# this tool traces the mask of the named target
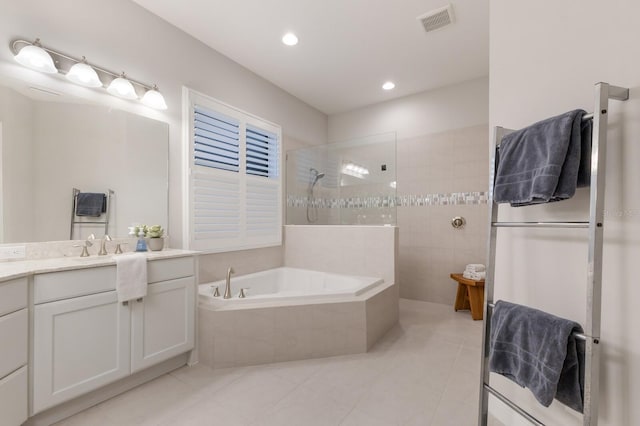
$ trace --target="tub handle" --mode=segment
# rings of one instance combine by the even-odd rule
[[[213,297],[219,297],[220,295],[218,286],[211,285],[210,287],[213,289]]]
[[[451,219],[451,223],[452,227],[456,229],[460,229],[462,228],[466,225],[466,221],[464,217],[458,216],[455,217]]]
[[[238,293],[238,298],[245,298],[246,296],[245,291],[249,290],[251,288],[241,288],[239,294]]]

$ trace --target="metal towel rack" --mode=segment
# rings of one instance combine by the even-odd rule
[[[104,235],[108,234],[109,221],[110,217],[111,204],[112,196],[116,193],[110,189],[107,190],[107,199],[106,210],[104,220],[100,221],[86,221],[76,220],[77,216],[76,215],[77,198],[81,191],[77,188],[73,188],[72,193],[72,205],[70,225],[70,240],[74,240],[74,235],[75,225],[104,225]]]
[[[493,305],[497,228],[528,227],[551,228],[587,228],[589,238],[587,280],[586,322],[584,334],[575,334],[576,338],[582,339],[586,341],[585,356],[584,399],[583,426],[596,426],[598,421],[600,347],[601,298],[604,203],[606,147],[609,99],[624,101],[629,98],[629,89],[615,86],[602,82],[595,85],[595,102],[594,113],[583,116],[583,120],[593,119],[593,131],[592,138],[589,222],[498,222],[498,205],[494,203],[495,151],[492,157],[490,173],[488,202],[490,215],[487,271],[485,281],[485,291],[483,347],[478,425],[487,426],[488,408],[488,394],[492,395],[535,425],[544,426],[542,422],[489,385],[489,340],[491,329],[491,316]],[[510,130],[497,126],[494,131],[494,138],[496,146]]]

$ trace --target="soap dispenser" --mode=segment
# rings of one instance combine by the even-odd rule
[[[146,252],[148,251],[146,241],[144,237],[144,233],[143,229],[140,229],[138,235],[138,240],[136,246],[136,252]]]

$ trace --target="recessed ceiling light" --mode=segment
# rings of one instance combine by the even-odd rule
[[[290,32],[288,33],[287,33],[282,37],[282,41],[285,45],[289,46],[293,46],[297,44],[298,43],[298,39],[296,35],[294,33]]]
[[[386,90],[391,90],[395,88],[395,84],[393,82],[389,81],[386,81],[382,86],[383,89]]]

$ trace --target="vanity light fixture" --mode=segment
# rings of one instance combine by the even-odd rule
[[[141,101],[144,105],[161,110],[168,109],[164,98],[155,85],[151,86],[126,77],[124,73],[118,74],[92,64],[88,64],[84,56],[79,59],[42,46],[38,38],[33,42],[20,39],[11,41],[11,48],[17,61],[24,66],[43,72],[52,74],[61,73],[71,82],[84,86],[94,88],[106,87],[107,92],[118,97],[131,100],[139,100],[139,93],[145,93]]]
[[[158,90],[157,86],[155,84],[152,89],[148,90],[144,95],[141,101],[144,104],[152,108],[160,110],[167,110],[167,105],[162,94]]]
[[[387,91],[391,90],[395,88],[395,83],[391,82],[392,81],[387,81],[382,85],[382,89]]]
[[[26,45],[16,52],[15,58],[18,63],[34,70],[46,73],[57,73],[58,71],[50,54],[44,49],[43,49],[39,39],[36,39],[34,43]]]
[[[96,72],[91,66],[87,64],[85,56],[83,56],[81,62],[77,63],[70,68],[66,75],[67,79],[72,82],[86,87],[90,87],[94,88],[98,87],[102,87],[103,85]]]
[[[122,98],[131,100],[138,99],[138,96],[133,85],[126,77],[124,71],[120,76],[112,80],[110,84],[107,89],[108,92],[113,95]]]
[[[289,32],[282,37],[282,41],[285,45],[289,46],[293,46],[297,44],[298,42],[298,37],[294,34],[295,33]]]
[[[367,175],[369,175],[369,171],[367,168],[351,162],[347,162],[349,163],[343,164],[342,170],[342,174],[349,175],[358,178],[363,179]]]

